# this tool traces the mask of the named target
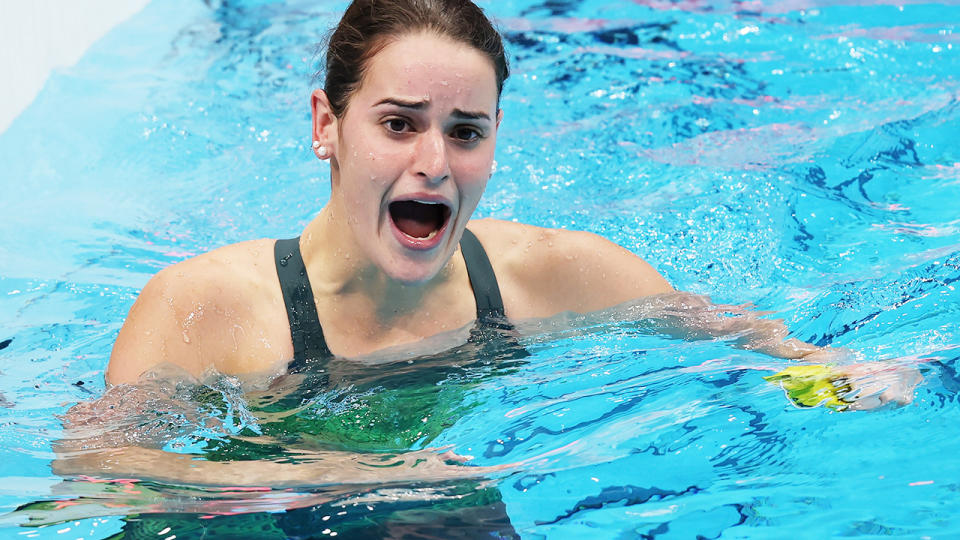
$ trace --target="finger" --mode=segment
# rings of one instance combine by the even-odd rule
[[[852,410],[870,410],[875,409],[883,405],[883,402],[879,396],[874,395],[857,399],[850,404],[849,409]]]
[[[436,454],[441,460],[448,461],[453,461],[459,463],[463,463],[473,459],[473,456],[469,455],[464,455],[458,454],[453,451],[454,445],[450,444],[440,447],[431,447],[424,450],[424,451]]]
[[[905,384],[911,390],[923,382],[923,376],[919,370],[912,368],[908,368],[908,373],[903,378]]]
[[[888,389],[881,393],[880,397],[885,402],[895,402],[900,405],[905,405],[911,403],[914,397],[913,387],[906,388],[897,387]]]
[[[463,455],[457,454],[452,451],[448,451],[440,454],[440,458],[446,461],[451,461],[459,463],[464,463],[473,459],[473,456],[467,455]]]

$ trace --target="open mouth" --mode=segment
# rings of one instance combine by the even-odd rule
[[[398,230],[404,234],[415,239],[428,240],[437,235],[445,226],[450,216],[450,210],[445,204],[424,202],[412,200],[390,202],[389,209],[390,217]]]

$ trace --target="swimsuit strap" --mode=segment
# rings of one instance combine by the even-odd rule
[[[315,361],[324,362],[333,356],[326,343],[320,323],[312,290],[299,247],[299,237],[291,239],[277,240],[275,244],[275,262],[285,305],[294,349],[294,357],[288,367],[290,373],[303,371],[308,363]],[[465,229],[460,244],[477,307],[477,325],[509,329],[510,325],[506,322],[504,308],[497,280],[486,252],[476,236],[470,231]]]
[[[333,356],[326,343],[320,323],[312,290],[299,247],[299,237],[291,239],[277,240],[275,244],[275,257],[277,272],[287,313],[294,350],[294,358],[287,371],[294,372],[299,371],[309,360],[326,360]]]
[[[488,321],[492,318],[501,319],[505,318],[504,306],[495,274],[486,252],[476,236],[469,229],[464,229],[460,245],[470,281],[476,301],[478,322],[483,323]]]

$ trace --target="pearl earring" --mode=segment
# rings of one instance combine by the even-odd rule
[[[318,156],[322,159],[327,159],[327,148],[321,144],[318,140],[313,140],[312,147]]]

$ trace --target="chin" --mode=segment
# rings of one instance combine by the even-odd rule
[[[408,263],[403,265],[395,265],[390,268],[383,268],[384,272],[393,280],[406,285],[419,285],[428,282],[438,274],[444,264],[428,264],[430,265]]]
[[[447,246],[440,246],[430,252],[411,252],[401,247],[394,246],[389,255],[380,261],[379,269],[394,281],[407,285],[419,285],[428,282],[437,276],[447,265],[455,251]]]
[[[410,224],[414,219],[406,219],[406,224],[398,225],[398,220],[392,215],[382,226],[380,239],[386,249],[383,253],[385,257],[380,260],[379,268],[392,280],[409,285],[418,285],[429,281],[438,275],[447,264],[457,247],[450,248],[453,230],[449,211],[439,205],[433,205],[442,208],[432,214],[433,218],[420,220],[420,228],[409,230]],[[407,207],[429,206],[410,202]]]

